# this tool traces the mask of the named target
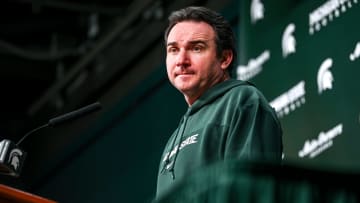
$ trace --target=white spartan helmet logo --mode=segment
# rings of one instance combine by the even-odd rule
[[[257,23],[255,22],[264,18],[264,7],[261,1],[259,0],[252,0],[251,5],[250,12],[251,18],[251,22],[253,23]]]
[[[320,95],[324,90],[328,89],[332,89],[332,84],[334,80],[333,76],[330,70],[329,70],[333,63],[332,59],[331,58],[327,58],[321,65],[318,72],[317,76],[318,92]]]
[[[282,37],[282,46],[283,56],[284,58],[291,53],[295,53],[296,49],[296,41],[294,35],[293,37],[293,33],[295,30],[295,25],[292,23],[288,25],[285,30]]]
[[[13,149],[10,153],[9,157],[9,161],[8,162],[12,165],[15,170],[17,170],[19,166],[20,162],[20,157],[21,157],[23,153],[18,149]]]

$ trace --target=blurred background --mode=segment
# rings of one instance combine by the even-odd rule
[[[21,147],[28,153],[20,178],[0,176],[0,182],[36,194],[61,202],[149,202],[155,194],[157,171],[163,147],[187,107],[182,95],[170,85],[166,77],[163,32],[167,24],[167,16],[171,11],[190,5],[206,6],[223,14],[233,26],[238,39],[238,65],[233,74],[235,78],[252,82],[263,92],[277,112],[284,130],[284,161],[311,168],[324,169],[332,168],[339,171],[358,171],[360,163],[357,158],[360,127],[360,100],[358,83],[360,47],[360,31],[355,22],[360,16],[358,0],[332,1],[282,0],[278,1],[243,0],[140,0],[136,1],[94,0],[87,1],[51,0],[7,0],[2,2],[1,10],[0,49],[0,86],[1,90],[0,111],[0,136],[16,142],[28,132],[54,117],[97,101],[101,102],[103,110],[56,127],[43,129],[31,135],[22,142]]]

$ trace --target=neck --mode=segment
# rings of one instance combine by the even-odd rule
[[[205,91],[209,89],[215,85],[225,81],[229,79],[230,79],[230,78],[229,74],[224,74],[223,77],[219,78],[220,79],[216,81],[209,86],[204,89],[204,92],[203,90],[200,94],[192,95],[188,95],[184,94],[185,100],[189,107],[199,98],[200,98]]]

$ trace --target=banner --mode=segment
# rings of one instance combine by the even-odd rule
[[[351,170],[360,168],[360,161],[356,158],[360,152],[358,145],[360,141],[360,87],[358,80],[360,73],[360,27],[357,22],[360,17],[360,2],[356,0],[298,1],[291,3],[291,1],[247,0],[240,3],[238,39],[239,57],[236,73],[237,79],[250,81],[256,85],[265,95],[275,109],[284,129],[284,160],[319,167],[326,167],[330,166],[342,169]]]

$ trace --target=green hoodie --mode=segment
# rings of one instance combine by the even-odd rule
[[[157,189],[156,196],[158,197],[166,192],[177,181],[189,175],[198,168],[206,166],[217,161],[231,159],[254,160],[262,160],[280,163],[282,154],[282,132],[280,124],[274,111],[261,92],[249,83],[242,81],[231,79],[214,86],[204,93],[187,111],[181,120],[178,127],[171,136],[164,150],[160,163],[158,175]]]

